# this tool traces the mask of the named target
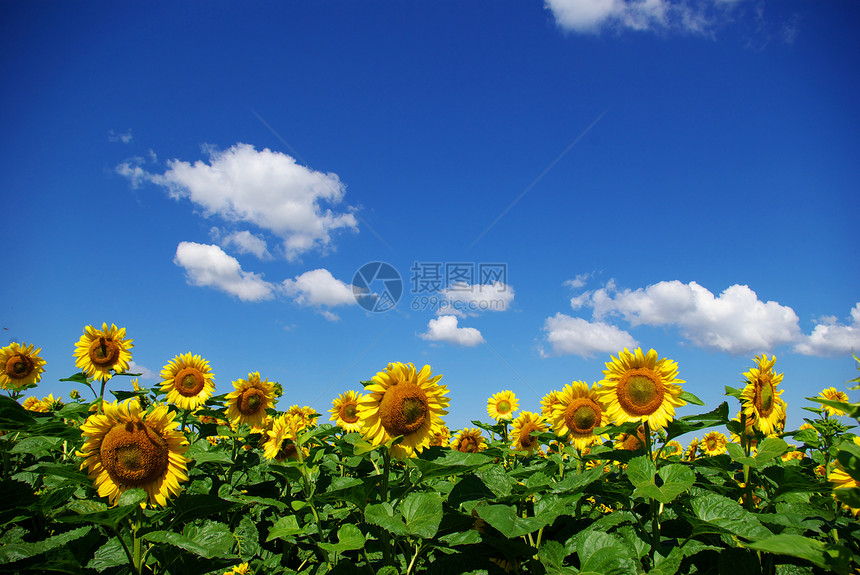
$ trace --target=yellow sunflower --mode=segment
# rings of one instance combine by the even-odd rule
[[[432,436],[439,432],[444,423],[442,419],[450,400],[446,395],[448,391],[446,386],[437,384],[442,375],[432,376],[432,368],[427,364],[418,372],[413,364],[390,363],[385,370],[376,374],[366,388],[367,393],[359,400],[359,415],[363,435],[374,445],[382,445],[398,436],[403,436],[402,441],[392,449],[392,454],[400,458],[409,457],[429,446]]]
[[[34,397],[27,397],[22,404],[23,407],[28,410],[38,412],[45,412],[49,411],[48,406],[44,404],[41,401]]]
[[[786,453],[781,456],[782,461],[800,460],[805,457],[805,453],[797,450],[793,450]]]
[[[636,451],[645,447],[646,443],[646,439],[644,430],[644,426],[639,426],[635,434],[622,433],[615,439],[615,448],[621,450]]]
[[[625,348],[616,358],[612,356],[612,361],[606,363],[607,369],[603,371],[604,378],[600,383],[599,397],[605,406],[608,419],[618,424],[635,421],[648,422],[650,429],[664,428],[674,417],[675,408],[687,404],[681,397],[683,391],[679,384],[686,382],[677,378],[677,363],[666,358],[659,359],[656,351],[652,349],[645,355],[639,347],[632,353]]]
[[[716,431],[711,431],[704,436],[699,444],[699,448],[703,453],[704,455],[711,456],[719,455],[726,452],[727,439],[725,435]]]
[[[200,356],[188,353],[175,356],[161,371],[161,378],[165,381],[161,382],[161,391],[167,393],[166,401],[182,409],[193,411],[200,407],[213,395],[215,388],[213,381],[214,375],[211,371],[208,361]]]
[[[482,435],[481,430],[476,428],[465,428],[454,436],[454,438],[451,442],[451,449],[457,451],[468,453],[477,453],[487,449],[486,439]]]
[[[487,412],[489,416],[497,421],[511,421],[514,413],[518,410],[518,401],[514,393],[510,390],[506,390],[495,394],[488,399]]]
[[[329,410],[331,414],[330,420],[333,421],[345,431],[350,432],[360,432],[361,426],[358,414],[358,404],[362,396],[355,392],[351,391],[341,394],[332,401],[333,407]]]
[[[833,387],[822,390],[818,396],[824,399],[846,403],[849,403],[849,397],[845,392],[839,391]],[[837,408],[822,404],[821,404],[824,411],[831,416],[840,416],[845,415],[845,412]]]
[[[49,394],[49,396],[43,398],[41,402],[45,407],[45,411],[56,411],[62,408],[64,405],[60,397],[54,399],[53,394]]]
[[[684,453],[684,448],[678,441],[672,440],[665,444],[661,451],[662,456],[667,458],[675,456],[682,457]]]
[[[81,469],[87,468],[88,474],[100,496],[108,497],[112,506],[123,492],[131,488],[142,488],[149,494],[149,504],[165,506],[168,498],[180,492],[180,482],[187,481],[187,459],[182,455],[188,447],[188,442],[184,435],[177,430],[178,425],[166,405],[158,405],[148,413],[142,413],[139,402],[132,399],[123,402],[103,403],[104,413],[91,415],[80,428],[86,440],[78,456],[84,458]]]
[[[604,407],[598,397],[598,387],[595,383],[590,390],[586,383],[581,381],[575,381],[565,386],[558,396],[558,401],[554,406],[550,421],[555,433],[561,437],[566,437],[573,442],[576,448],[581,450],[595,442],[599,441],[602,437],[594,435],[593,430],[601,425],[604,411]]]
[[[551,421],[553,418],[553,408],[559,401],[561,392],[557,390],[551,390],[541,401],[541,414],[546,420]]]
[[[247,380],[241,379],[232,382],[236,390],[226,395],[225,399],[227,403],[226,415],[232,425],[237,426],[246,423],[253,427],[263,428],[266,416],[266,410],[275,404],[273,383],[261,378],[259,372],[249,373]]]
[[[774,433],[777,429],[786,412],[786,403],[778,396],[783,392],[775,388],[783,380],[783,374],[776,374],[773,369],[776,360],[775,356],[768,361],[766,354],[760,356],[753,358],[757,365],[744,374],[747,383],[741,393],[742,409],[753,426],[766,435]]]
[[[287,413],[295,416],[301,420],[306,428],[316,425],[316,421],[319,416],[316,412],[314,408],[307,406],[301,407],[297,405],[293,405],[288,409]]]
[[[688,461],[692,461],[696,460],[699,452],[700,442],[698,438],[693,438],[683,456],[684,460]]]
[[[844,470],[840,463],[836,462],[834,469],[827,475],[827,479],[833,484],[834,499],[836,495],[836,490],[847,488],[856,488],[860,487],[860,484]],[[849,510],[854,516],[858,516],[860,513],[860,508],[853,508],[844,504],[842,506]]]
[[[524,411],[513,421],[511,434],[512,448],[517,451],[524,451],[531,455],[536,449],[539,450],[539,440],[535,437],[530,436],[531,432],[536,431],[541,432],[548,431],[547,425],[543,417],[538,414],[528,411]]]
[[[38,383],[44,370],[45,360],[40,357],[41,348],[35,349],[33,345],[20,344],[13,342],[0,349],[0,364],[3,368],[0,372],[0,389],[12,390]]]
[[[447,426],[442,425],[438,432],[434,433],[430,441],[430,446],[448,447],[451,435],[450,431]]]
[[[101,330],[91,326],[86,326],[83,334],[77,343],[74,354],[76,358],[75,365],[87,375],[105,383],[113,376],[111,372],[120,373],[128,371],[131,358],[130,350],[133,346],[133,340],[125,338],[126,332],[125,328],[117,328],[113,323],[109,329],[105,322]]]
[[[268,459],[280,462],[289,459],[301,460],[308,450],[303,449],[300,455],[296,442],[299,432],[306,427],[300,417],[290,414],[285,414],[273,419],[272,427],[268,432],[268,439],[263,446],[264,456]]]

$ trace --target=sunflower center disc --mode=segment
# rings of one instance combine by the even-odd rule
[[[194,368],[186,367],[178,372],[174,379],[174,388],[182,395],[188,397],[193,397],[199,394],[205,386],[205,379],[200,371]]]
[[[357,405],[353,403],[350,403],[342,406],[340,415],[342,420],[347,423],[356,423],[359,419],[357,415]]]
[[[771,381],[760,381],[758,387],[758,405],[756,406],[761,415],[766,416],[770,415],[773,408],[773,387]]]
[[[617,386],[617,394],[618,400],[624,410],[629,414],[639,416],[652,414],[662,405],[664,394],[664,387],[659,377],[651,369],[645,368],[631,369],[623,375]]]
[[[143,423],[129,423],[114,426],[103,438],[100,453],[102,464],[111,476],[121,484],[127,486],[137,486],[149,483],[163,476],[167,470],[169,449],[164,439],[155,431]]]
[[[478,453],[478,444],[473,437],[469,436],[463,438],[460,443],[459,451],[467,453]]]
[[[6,375],[11,378],[18,379],[22,379],[28,376],[33,370],[35,366],[34,362],[30,357],[22,355],[14,355],[7,360],[5,368]]]
[[[282,441],[280,449],[276,457],[276,461],[282,461],[290,458],[295,459],[297,456],[297,446],[291,441],[286,439]]]
[[[379,407],[380,420],[387,433],[392,436],[405,435],[417,431],[424,423],[429,409],[429,405],[426,393],[417,385],[411,382],[400,382],[390,387],[384,394]]]
[[[239,398],[237,405],[237,409],[244,415],[254,415],[260,410],[263,403],[264,397],[262,392],[255,388],[247,389]]]
[[[118,345],[112,340],[102,337],[92,342],[89,349],[89,355],[92,362],[99,367],[111,367],[116,363],[119,358],[120,350]]]
[[[520,431],[519,442],[521,446],[525,449],[531,448],[533,446],[538,442],[537,438],[533,437],[530,435],[532,431],[536,431],[538,429],[535,425],[531,423],[527,423],[522,427]]]
[[[589,399],[580,398],[570,403],[565,411],[565,422],[570,430],[578,434],[589,434],[601,422],[601,410]]]
[[[511,410],[511,404],[506,400],[501,400],[497,405],[496,409],[499,414],[508,414]]]

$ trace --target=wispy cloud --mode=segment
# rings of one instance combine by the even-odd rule
[[[269,253],[265,239],[246,230],[231,233],[221,240],[221,245],[226,248],[230,248],[234,249],[241,254],[252,254],[262,260],[271,259],[271,254]]]
[[[485,343],[485,341],[479,330],[469,327],[458,327],[458,317],[452,315],[445,315],[432,319],[428,322],[428,330],[420,335],[421,338],[430,341],[444,342],[462,346],[470,347]]]
[[[126,144],[130,143],[133,139],[131,128],[125,132],[118,133],[113,130],[109,130],[108,135],[108,140],[112,142],[120,142]]]

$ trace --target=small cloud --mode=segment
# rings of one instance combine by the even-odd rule
[[[639,344],[629,333],[614,326],[603,322],[590,322],[584,319],[557,313],[556,315],[545,320],[543,330],[546,334],[546,340],[551,346],[553,350],[549,353],[541,350],[541,356],[546,357],[553,355],[578,355],[587,359],[598,353],[612,353],[624,348],[634,348]]]
[[[241,254],[252,254],[262,260],[271,259],[271,256],[267,249],[267,245],[265,239],[248,231],[237,231],[223,238],[221,245],[226,248],[232,248]]]
[[[318,312],[329,321],[337,321],[341,318],[326,308],[356,304],[352,286],[337,279],[326,269],[317,269],[306,272],[291,279],[284,280],[280,286],[281,292],[292,298],[298,305],[317,308]]]
[[[180,242],[173,263],[185,269],[187,281],[191,285],[210,287],[233,295],[244,301],[261,301],[273,298],[274,286],[268,282],[264,281],[260,275],[242,270],[239,262],[216,245],[199,244],[192,242]]]
[[[129,368],[126,373],[140,373],[139,380],[150,381],[160,380],[161,378],[152,371],[144,366],[140,365],[133,361],[129,361]]]
[[[589,273],[579,274],[573,279],[565,281],[563,285],[567,286],[574,289],[578,289],[584,287],[587,283],[590,278],[594,276],[593,272]]]
[[[108,135],[108,140],[112,142],[120,142],[126,144],[130,143],[133,140],[131,128],[125,132],[121,133],[117,133],[113,130],[109,130]]]
[[[860,348],[860,301],[851,309],[851,325],[839,325],[836,317],[824,317],[815,327],[810,335],[804,337],[794,348],[796,352],[806,355],[817,356],[823,356],[846,355],[850,353],[856,353]]]
[[[460,317],[473,316],[483,311],[506,311],[514,300],[515,292],[513,287],[497,280],[491,284],[483,284],[471,285],[467,283],[457,283],[446,289],[439,292],[443,299],[440,300],[436,311],[437,315],[455,315]]]
[[[458,318],[453,315],[444,315],[429,321],[427,332],[420,334],[420,338],[430,341],[438,341],[470,347],[486,342],[478,329],[466,327],[458,327]]]

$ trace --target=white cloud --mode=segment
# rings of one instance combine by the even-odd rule
[[[436,311],[437,315],[455,315],[461,317],[469,315],[473,316],[482,311],[506,311],[513,301],[515,294],[513,287],[502,282],[497,281],[491,284],[480,284],[472,285],[465,283],[458,283],[440,292],[442,298]]]
[[[717,0],[690,3],[682,0],[545,0],[545,5],[552,13],[558,25],[565,29],[581,33],[598,33],[605,28],[641,30],[678,30],[690,33],[704,34],[725,18],[725,11],[731,9],[737,1]]]
[[[552,347],[552,353],[547,353],[541,350],[541,355],[545,357],[549,355],[577,355],[587,358],[591,357],[596,353],[613,353],[624,348],[634,348],[639,345],[634,338],[627,332],[604,322],[590,322],[584,319],[569,316],[561,313],[546,319],[542,330],[546,332],[546,340]]]
[[[260,275],[242,270],[238,260],[225,253],[219,246],[190,242],[181,242],[177,248],[174,263],[185,269],[187,280],[191,285],[210,287],[229,293],[244,301],[258,301],[272,299],[275,286],[263,280]]]
[[[565,281],[564,285],[574,289],[578,289],[584,287],[587,283],[590,278],[593,277],[594,273],[590,273],[579,274],[573,279]]]
[[[153,371],[149,369],[144,366],[140,365],[133,361],[129,361],[129,368],[126,373],[140,373],[139,379],[145,381],[156,380],[160,380],[160,377],[156,375]]]
[[[337,279],[326,269],[317,269],[306,272],[291,279],[284,280],[281,285],[282,292],[293,298],[296,303],[300,305],[320,308],[320,313],[331,322],[341,319],[329,310],[321,309],[345,305],[355,305],[356,301],[353,293],[352,286]]]
[[[238,231],[230,234],[222,240],[221,245],[226,248],[233,248],[241,254],[252,254],[261,259],[270,259],[271,257],[267,249],[267,245],[265,239],[248,231]]]
[[[421,338],[431,341],[440,341],[470,347],[486,342],[478,329],[473,328],[463,327],[458,327],[458,318],[453,315],[444,315],[429,321],[427,333],[419,334]]]
[[[225,151],[209,150],[209,162],[199,161],[192,163],[175,159],[168,161],[168,170],[163,174],[153,174],[145,172],[133,163],[127,162],[117,167],[117,172],[130,178],[134,186],[144,179],[168,189],[171,196],[176,199],[186,198],[204,210],[205,217],[216,215],[227,221],[251,223],[274,234],[283,240],[283,251],[288,260],[294,260],[304,253],[315,248],[324,250],[331,247],[331,234],[340,229],[357,230],[357,221],[349,206],[343,214],[321,206],[323,202],[333,205],[342,202],[346,189],[337,174],[319,172],[300,165],[291,156],[266,149],[258,151],[250,144],[238,143]]]
[[[804,336],[803,340],[796,345],[794,349],[799,353],[806,355],[825,356],[856,353],[860,350],[860,303],[857,303],[851,311],[852,325],[839,325],[835,317],[828,317],[822,318],[820,323],[815,327],[809,336]]]
[[[108,135],[109,141],[114,142],[121,142],[125,144],[130,143],[133,139],[131,129],[130,129],[123,133],[117,133],[113,130],[109,130]]]
[[[614,288],[603,288],[589,293],[589,299],[571,303],[592,306],[595,320],[611,315],[620,315],[632,325],[678,326],[685,337],[699,347],[736,354],[757,353],[771,350],[776,346],[797,341],[801,335],[797,316],[793,309],[773,301],[761,302],[755,292],[745,285],[732,285],[717,296],[695,282],[684,284],[676,280],[662,282],[643,288],[613,292]]]

